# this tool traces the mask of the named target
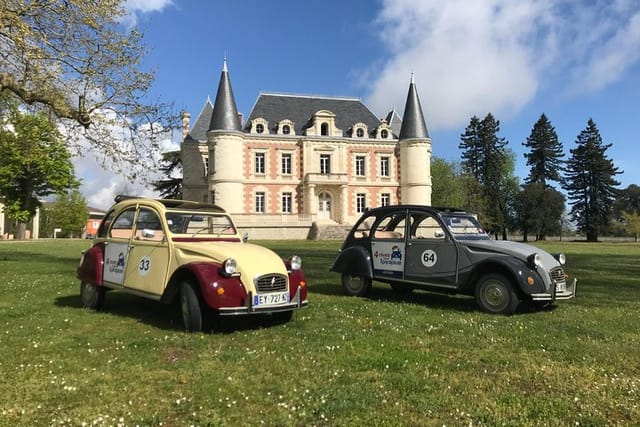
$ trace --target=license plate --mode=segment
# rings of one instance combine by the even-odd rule
[[[566,284],[565,282],[561,282],[556,284],[556,292],[558,293],[562,293],[566,292]]]
[[[285,304],[289,302],[289,292],[281,292],[279,293],[272,293],[258,294],[254,296],[254,306],[259,306],[278,305]]]

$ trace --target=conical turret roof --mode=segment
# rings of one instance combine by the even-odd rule
[[[412,74],[403,117],[399,138],[401,140],[405,139],[424,138],[429,138],[428,130],[424,118],[413,75]]]
[[[241,126],[227,68],[226,58],[225,58],[215,100],[213,112],[210,123],[209,130],[218,130],[241,131]]]

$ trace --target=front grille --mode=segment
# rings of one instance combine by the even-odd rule
[[[563,270],[560,266],[551,270],[550,273],[551,278],[554,283],[565,282],[565,275]]]
[[[287,289],[287,277],[283,275],[271,274],[258,277],[255,281],[256,287],[259,293],[286,291]]]

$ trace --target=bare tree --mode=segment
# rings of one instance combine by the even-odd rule
[[[76,148],[86,141],[117,166],[124,160],[130,163],[135,163],[157,149],[156,140],[165,137],[166,131],[178,122],[172,105],[149,99],[147,93],[154,79],[153,72],[141,69],[141,60],[147,52],[142,35],[136,28],[126,29],[121,23],[125,15],[124,0],[0,0],[0,89],[9,91],[25,104],[46,110],[67,126],[66,138],[75,137]]]

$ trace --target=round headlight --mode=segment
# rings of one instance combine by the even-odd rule
[[[228,276],[230,276],[236,273],[237,265],[236,260],[232,258],[227,258],[223,263],[223,269],[224,273]]]
[[[561,253],[555,255],[556,258],[560,264],[560,265],[564,265],[566,261],[566,257],[565,254]]]
[[[528,260],[532,267],[537,268],[541,265],[541,258],[539,254],[537,253],[533,253],[535,254],[531,254],[528,258]]]
[[[291,270],[298,270],[300,269],[302,265],[302,261],[301,257],[295,255],[291,257],[290,262],[290,266]]]

